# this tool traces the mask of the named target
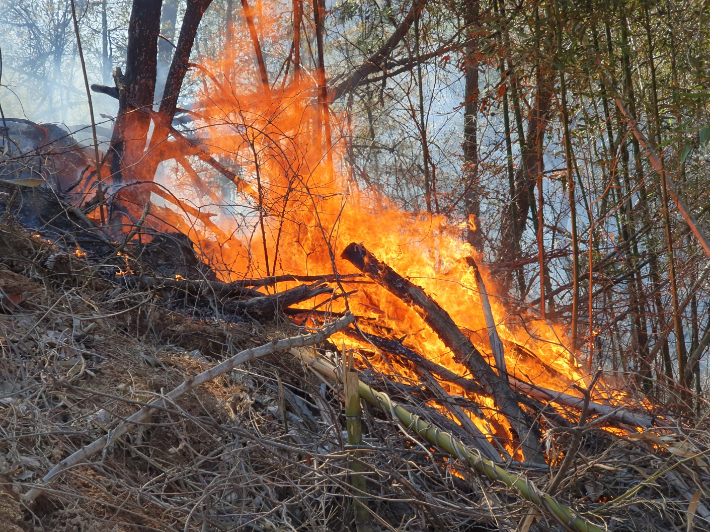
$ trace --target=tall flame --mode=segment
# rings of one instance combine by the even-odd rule
[[[334,133],[330,152],[323,134],[323,108],[318,102],[316,76],[300,75],[300,82],[269,90],[261,85],[247,32],[235,32],[235,47],[218,60],[205,63],[200,76],[204,81],[197,105],[202,146],[242,176],[234,207],[208,207],[221,235],[193,218],[186,226],[207,259],[225,280],[280,274],[358,273],[338,255],[351,242],[360,242],[377,257],[421,287],[447,311],[484,354],[491,350],[474,273],[464,260],[476,252],[462,239],[463,229],[475,220],[453,223],[444,217],[407,212],[376,190],[362,190],[350,175],[345,156],[347,138]],[[564,346],[568,342],[563,329],[541,320],[532,312],[511,313],[504,297],[496,297],[496,285],[484,267],[481,271],[505,347],[509,374],[544,387],[575,394],[572,384],[583,385],[588,374]],[[393,338],[406,336],[404,343],[430,359],[463,376],[469,371],[457,363],[445,345],[413,310],[375,283],[343,284],[347,290],[358,290],[347,298],[347,304],[371,332]],[[265,5],[256,9],[261,15],[261,35],[275,42],[283,22]],[[337,133],[346,118],[330,110],[327,119]],[[342,297],[328,305],[333,312],[342,311],[346,303]],[[189,179],[178,172],[171,183],[174,188]],[[405,367],[396,368],[401,377],[418,378]],[[375,356],[369,361],[391,373],[384,361]],[[452,383],[445,385],[452,394],[466,395]],[[193,189],[191,202],[200,203]],[[342,339],[350,345],[357,343],[350,339]]]

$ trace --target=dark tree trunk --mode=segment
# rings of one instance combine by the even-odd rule
[[[205,12],[213,0],[188,0],[178,40],[166,82],[164,92],[159,111],[161,118],[167,125],[171,124],[174,117],[180,92],[184,78],[189,66],[189,58],[200,23]]]
[[[157,61],[157,43],[160,27],[161,0],[134,1],[129,22],[125,75],[115,75],[119,92],[119,108],[111,142],[110,159],[110,166],[114,182],[120,182],[129,178],[133,180],[139,179],[135,165],[142,157],[145,149],[150,120],[148,115],[137,110],[144,108],[152,108],[155,89]]]
[[[478,48],[478,40],[476,36],[476,29],[479,22],[479,0],[474,0],[467,3],[464,13],[464,21],[469,35],[466,45],[466,61],[464,66],[465,86],[463,147],[464,165],[463,171],[466,193],[464,197],[465,213],[470,222],[467,234],[467,240],[478,252],[483,250],[483,242],[480,224],[480,201],[478,177],[477,113],[479,94],[479,63],[477,58]]]

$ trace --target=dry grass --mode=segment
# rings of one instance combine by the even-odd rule
[[[285,321],[262,324],[246,320],[228,321],[189,316],[189,307],[171,310],[157,293],[129,288],[126,284],[96,273],[87,261],[14,227],[0,225],[0,285],[7,294],[25,294],[25,301],[11,313],[0,314],[0,518],[5,530],[97,531],[180,530],[354,530],[340,385],[324,381],[286,353],[276,353],[215,380],[170,405],[148,422],[112,444],[103,454],[59,476],[32,508],[22,507],[19,496],[63,458],[102,435],[146,403],[231,353],[295,333],[295,326]],[[697,530],[708,527],[706,510],[710,461],[705,453],[710,445],[705,419],[648,435],[612,434],[596,427],[586,431],[577,457],[557,492],[561,500],[613,530],[673,530],[686,529],[690,506]],[[409,431],[381,412],[366,410],[363,425],[366,446],[363,459],[368,469],[369,502],[376,530],[517,530],[531,509],[500,486],[475,477],[458,463],[410,438]],[[369,371],[365,378],[424,415],[432,415],[425,389],[397,385]],[[556,430],[549,440],[553,473],[570,442],[569,431]],[[551,474],[541,468],[527,472],[543,488]],[[541,518],[530,529],[559,529],[559,525]],[[700,490],[699,507],[690,502]],[[283,380],[283,396],[276,379]]]

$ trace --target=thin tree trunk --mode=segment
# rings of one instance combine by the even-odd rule
[[[102,6],[101,16],[102,54],[102,77],[104,85],[109,85],[111,82],[111,67],[108,50],[109,46],[108,16],[107,11],[107,0],[102,0],[101,6]]]
[[[555,19],[557,46],[557,61],[559,65],[560,87],[560,94],[562,113],[568,190],[571,224],[571,229],[573,268],[573,290],[571,332],[572,343],[573,349],[577,347],[578,335],[579,274],[579,253],[577,235],[577,228],[574,173],[574,154],[570,134],[569,115],[567,105],[565,70],[562,54],[562,26],[558,4],[556,0],[552,4]],[[588,362],[591,369],[592,362],[591,357]]]
[[[474,0],[466,3],[464,10],[464,23],[466,27],[467,37],[465,48],[466,56],[464,67],[465,84],[464,101],[464,120],[463,143],[464,169],[463,167],[464,185],[467,190],[464,198],[465,214],[469,221],[467,235],[467,241],[476,251],[483,252],[483,235],[481,230],[480,209],[480,189],[478,181],[478,159],[477,120],[479,93],[479,63],[477,58],[478,48],[478,41],[476,33],[479,22],[479,0]]]
[[[316,36],[317,54],[318,95],[320,112],[321,128],[324,126],[325,132],[326,156],[328,164],[328,170],[332,172],[333,168],[333,162],[331,130],[329,116],[329,112],[328,91],[326,81],[324,58],[323,35],[323,16],[324,8],[321,4],[321,0],[313,0],[313,4]],[[319,128],[318,135],[320,139],[323,130]]]
[[[260,76],[263,90],[269,99],[271,95],[270,86],[266,67],[257,30],[255,24],[252,10],[247,0],[241,0],[245,18],[252,42],[257,61]]]
[[[433,194],[432,195],[433,187],[429,149],[429,143],[427,137],[427,123],[425,115],[424,102],[424,93],[422,69],[420,58],[420,48],[421,44],[420,35],[420,29],[421,11],[414,21],[415,44],[419,108],[419,126],[423,156],[424,183],[425,191],[425,199],[428,213],[433,214],[432,202]]]
[[[673,318],[676,341],[676,350],[679,372],[679,384],[685,388],[685,368],[687,355],[681,315],[679,306],[672,231],[668,205],[668,191],[663,164],[663,152],[659,151],[661,191],[663,203],[662,207],[666,240],[667,253],[669,264],[669,272],[673,309],[674,314]],[[651,90],[654,124],[652,130],[655,134],[657,146],[662,146],[661,121],[659,113],[655,63],[653,53],[653,42],[648,11],[648,7],[644,6],[646,33],[649,50],[648,62],[651,73]]]
[[[294,84],[298,87],[300,83],[300,77],[302,65],[301,64],[301,44],[300,40],[301,36],[301,28],[303,12],[303,0],[293,0],[293,30],[294,34],[293,38],[294,54],[294,70],[293,74]]]
[[[234,15],[234,7],[233,0],[226,0],[225,19],[225,54],[228,58],[228,62],[224,73],[227,80],[227,86],[231,85],[234,81],[234,69],[232,55],[235,52],[234,47],[234,26],[235,22]]]

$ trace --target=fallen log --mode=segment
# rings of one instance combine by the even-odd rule
[[[502,377],[496,374],[470,340],[461,331],[447,312],[420,288],[397,273],[387,265],[381,262],[361,244],[351,243],[343,250],[342,257],[350,262],[360,270],[416,311],[453,353],[457,361],[468,368],[485,389],[491,394],[499,410],[508,420],[519,441],[526,461],[537,463],[546,463],[540,442],[541,434],[534,422],[526,417],[519,404],[519,398]]]
[[[287,338],[279,340],[275,338],[270,342],[261,346],[245,350],[217,365],[187,380],[164,396],[152,402],[150,406],[146,406],[123,421],[105,435],[61,461],[44,476],[41,482],[22,496],[23,503],[30,506],[53,479],[63,472],[86,461],[90,457],[101,451],[126,433],[133,427],[148,420],[161,409],[167,408],[175,399],[203,384],[210,381],[223,374],[229,372],[239,365],[279,350],[290,349],[312,345],[323,341],[336,332],[346,327],[355,321],[353,314],[349,314],[325,326],[319,330],[311,334]]]
[[[212,281],[203,281],[180,279],[141,277],[131,281],[143,288],[159,289],[164,288],[187,291],[197,297],[210,294],[222,298],[249,298],[230,305],[232,311],[264,317],[271,316],[290,306],[323,294],[332,293],[332,289],[323,280],[307,285],[302,285],[273,294],[264,294],[253,289],[240,286],[230,283],[223,283]]]
[[[375,407],[396,417],[406,429],[414,431],[432,445],[460,460],[479,474],[493,481],[500,481],[520,496],[534,504],[549,516],[559,522],[564,528],[580,532],[602,532],[601,528],[595,525],[538,488],[528,479],[521,475],[507,472],[492,461],[482,457],[478,451],[468,448],[450,434],[442,431],[436,426],[411,413],[402,406],[394,402],[387,394],[378,391],[359,380],[359,389],[360,397]],[[291,349],[291,353],[301,359],[313,370],[334,380],[338,380],[338,372],[335,367],[315,354],[308,353],[306,349]]]

